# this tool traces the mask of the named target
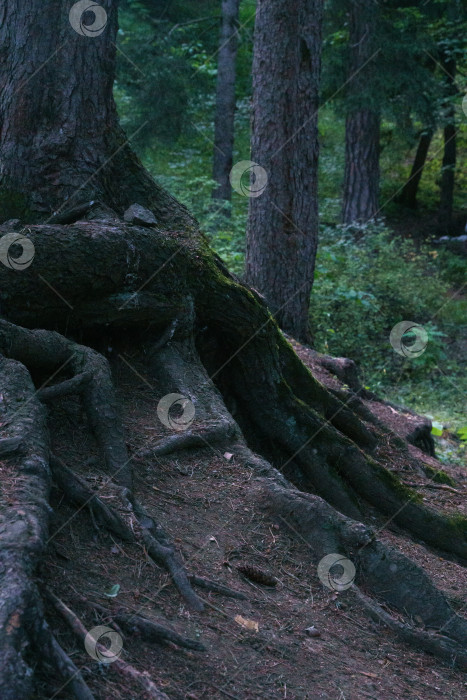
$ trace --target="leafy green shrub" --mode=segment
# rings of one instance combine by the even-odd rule
[[[446,250],[440,250],[436,258],[441,278],[457,289],[461,288],[466,281],[466,261],[465,257],[445,249]]]
[[[322,230],[311,303],[311,320],[316,349],[331,354],[351,357],[365,369],[369,381],[376,379],[380,383],[390,382],[402,372],[413,375],[424,374],[445,359],[445,332],[433,322],[432,317],[444,303],[449,285],[442,279],[437,266],[426,250],[417,254],[411,242],[401,241],[385,228],[384,223],[379,222],[355,227],[326,227]],[[389,343],[389,334],[394,325],[403,320],[413,321],[424,326],[430,337],[425,353],[409,360],[396,354]]]

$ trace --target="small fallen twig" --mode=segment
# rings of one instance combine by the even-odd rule
[[[120,658],[115,658],[110,665],[116,671],[126,678],[136,682],[140,685],[148,696],[154,700],[169,700],[168,696],[157,688],[147,673],[143,673],[139,671],[131,665]],[[78,638],[83,642],[87,635],[88,631],[82,622],[72,610],[50,590],[46,588],[46,596],[52,603],[58,612],[62,615]],[[104,656],[106,655],[107,651],[106,647],[98,642],[96,642],[96,650]]]
[[[225,596],[240,599],[245,599],[248,597],[241,592],[232,589],[228,587],[208,579],[194,575],[189,575],[189,579],[192,585],[196,585],[207,590],[219,593]]]
[[[120,627],[129,633],[138,635],[147,642],[170,642],[180,647],[200,651],[206,650],[204,645],[198,641],[190,639],[158,623],[145,618],[135,613],[119,611],[114,613],[101,604],[90,601],[80,596],[81,602],[105,616],[105,618],[113,623],[119,632]]]

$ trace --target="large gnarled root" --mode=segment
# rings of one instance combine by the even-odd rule
[[[0,350],[29,366],[55,372],[68,365],[74,373],[74,377],[50,389],[45,395],[46,400],[69,392],[73,389],[80,392],[92,428],[105,459],[106,469],[111,480],[120,486],[119,496],[124,508],[138,524],[137,531],[152,558],[168,570],[181,593],[194,609],[203,610],[203,603],[194,591],[174,547],[160,525],[155,522],[135,500],[131,491],[132,478],[130,460],[124,439],[123,427],[120,418],[110,368],[106,359],[98,352],[69,340],[57,333],[43,330],[29,330],[0,320]],[[84,485],[75,480],[76,495],[82,494]],[[115,517],[112,526],[117,527]],[[56,466],[57,478],[60,470]],[[132,529],[127,528],[128,537]],[[80,381],[73,381],[78,376]]]
[[[104,457],[107,471],[113,480],[131,489],[131,470],[116,398],[108,362],[101,354],[87,347],[76,343],[55,332],[43,330],[31,330],[0,320],[0,352],[21,362],[30,369],[40,369],[54,374],[68,366],[74,377],[58,387],[41,388],[42,397],[46,400],[74,390],[80,393],[90,424]]]
[[[0,686],[3,700],[24,700],[32,695],[33,687],[32,666],[43,657],[44,649],[48,650],[48,662],[66,683],[70,682],[70,686],[77,700],[94,700],[92,695],[76,667],[56,641],[45,622],[42,601],[34,581],[35,570],[45,549],[48,534],[50,474],[48,462],[48,440],[45,419],[45,411],[35,395],[34,386],[26,368],[18,362],[0,356],[0,415],[3,445],[16,443],[15,450],[4,452],[1,472],[0,535]]]
[[[364,499],[400,526],[429,544],[454,554],[467,561],[467,520],[462,517],[450,517],[431,510],[420,503],[416,492],[402,485],[395,475],[384,466],[385,450],[390,448],[410,461],[407,444],[387,430],[383,432],[377,425],[365,423],[345,404],[318,382],[300,361],[274,324],[267,311],[255,297],[231,282],[226,282],[217,299],[212,295],[208,298],[209,308],[205,310],[222,328],[222,343],[229,343],[231,358],[222,364],[222,353],[218,360],[220,367],[216,371],[235,398],[244,422],[249,422],[252,432],[262,437],[262,443],[271,446],[265,456],[273,460],[275,453],[285,457],[286,476],[302,489],[317,493],[343,513],[355,519],[362,517],[359,503]],[[229,290],[231,303],[227,305],[220,300],[227,295],[226,286]]]
[[[248,425],[260,443],[270,447],[266,457],[278,455],[281,462],[287,462],[289,479],[294,470],[302,476],[293,479],[301,488],[318,492],[343,512],[355,518],[359,517],[359,499],[363,498],[395,520],[397,524],[433,545],[467,559],[467,523],[464,517],[453,519],[432,513],[417,502],[417,494],[401,485],[382,464],[380,447],[388,442],[388,435],[355,413],[351,404],[347,405],[321,385],[299,360],[280,332],[264,304],[254,292],[243,287],[212,254],[202,236],[196,231],[174,232],[143,229],[116,223],[108,226],[92,222],[81,222],[68,226],[32,226],[29,233],[37,252],[33,273],[29,267],[20,277],[8,276],[9,294],[2,299],[4,311],[13,321],[31,323],[35,314],[45,326],[62,317],[64,325],[95,327],[104,324],[117,327],[147,323],[170,324],[187,310],[187,299],[192,299],[197,328],[205,328],[208,335],[217,341],[218,355],[213,364],[216,383],[237,403],[240,427]],[[38,279],[46,278],[52,270],[57,291],[74,307],[72,314],[56,294],[43,290],[45,300],[37,291]],[[392,448],[404,450],[402,441],[392,436]],[[107,262],[111,257],[114,263],[112,275],[108,275]],[[0,285],[6,272],[0,269]],[[161,348],[161,372],[165,358]],[[205,354],[200,352],[203,363],[208,364]],[[87,267],[78,263],[86,258]]]
[[[369,528],[338,513],[319,497],[284,488],[267,481],[265,488],[272,511],[277,514],[302,538],[309,544],[314,555],[319,559],[330,553],[339,553],[351,560],[356,569],[355,584],[408,618],[408,623],[401,623],[362,593],[359,598],[372,615],[389,626],[407,641],[415,644],[467,670],[467,654],[465,648],[467,640],[467,621],[455,613],[442,593],[434,586],[429,578],[421,568],[405,556],[378,541]],[[413,619],[421,620],[424,628],[417,628],[411,624]]]

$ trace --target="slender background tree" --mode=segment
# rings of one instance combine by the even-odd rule
[[[459,92],[456,82],[457,63],[465,46],[465,37],[458,37],[462,16],[466,16],[467,9],[457,0],[452,0],[446,3],[445,31],[438,44],[439,58],[443,91],[442,120],[444,145],[442,167],[440,182],[440,202],[438,218],[439,224],[443,233],[448,234],[452,233],[452,221],[455,174],[457,155],[457,132],[455,99]]]
[[[429,149],[433,136],[433,131],[429,129],[425,129],[420,135],[409,178],[402,189],[399,202],[412,209],[416,209],[417,205],[417,195]]]
[[[218,185],[213,192],[213,198],[217,200],[231,201],[231,186],[229,177],[233,162],[234,128],[235,116],[236,62],[238,39],[238,21],[240,0],[222,0],[222,18],[218,59],[216,98],[216,107],[214,129],[213,178]]]

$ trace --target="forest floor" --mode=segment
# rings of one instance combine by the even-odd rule
[[[39,576],[82,619],[88,629],[109,622],[85,605],[83,599],[150,618],[206,645],[205,652],[180,650],[171,645],[150,645],[132,636],[124,635],[122,658],[149,675],[171,700],[219,698],[283,700],[306,699],[353,700],[466,698],[467,676],[443,663],[400,642],[393,632],[373,622],[361,609],[351,587],[340,594],[321,585],[310,549],[283,520],[270,512],[250,468],[212,448],[179,452],[164,458],[133,459],[136,497],[163,526],[181,552],[189,571],[213,579],[247,595],[243,601],[197,590],[206,602],[205,612],[193,612],[186,607],[166,573],[155,565],[139,546],[123,543],[94,525],[87,509],[77,510],[57,490],[51,499],[54,510],[48,552]],[[116,360],[112,362],[131,453],[168,434],[156,415],[159,392],[144,381],[144,365],[137,356],[125,356],[129,364]],[[53,405],[50,418],[53,449],[71,469],[96,482],[97,451],[78,400],[66,398]],[[467,569],[405,535],[368,508],[368,523],[378,530],[380,539],[412,557],[428,571],[438,587],[446,593],[455,609],[461,611],[467,586]],[[47,617],[60,643],[81,671],[98,700],[143,700],[142,689],[122,681],[110,664],[103,665],[92,659],[52,607],[47,605]],[[442,468],[455,480],[455,489],[419,488],[426,503],[450,512],[467,513],[467,470],[443,464]],[[59,679],[40,677],[38,700],[66,700],[72,697]],[[248,581],[236,568],[246,562],[276,577],[278,585],[269,587]],[[376,403],[371,407],[396,430],[410,416]],[[399,463],[394,466],[407,482],[428,482]],[[322,369],[313,368],[322,382],[335,386],[338,381]],[[438,470],[441,464],[413,447],[418,457]],[[115,598],[105,596],[116,583],[121,587]],[[307,349],[296,346],[305,362],[311,362]],[[306,629],[313,625],[321,636],[308,636]]]

